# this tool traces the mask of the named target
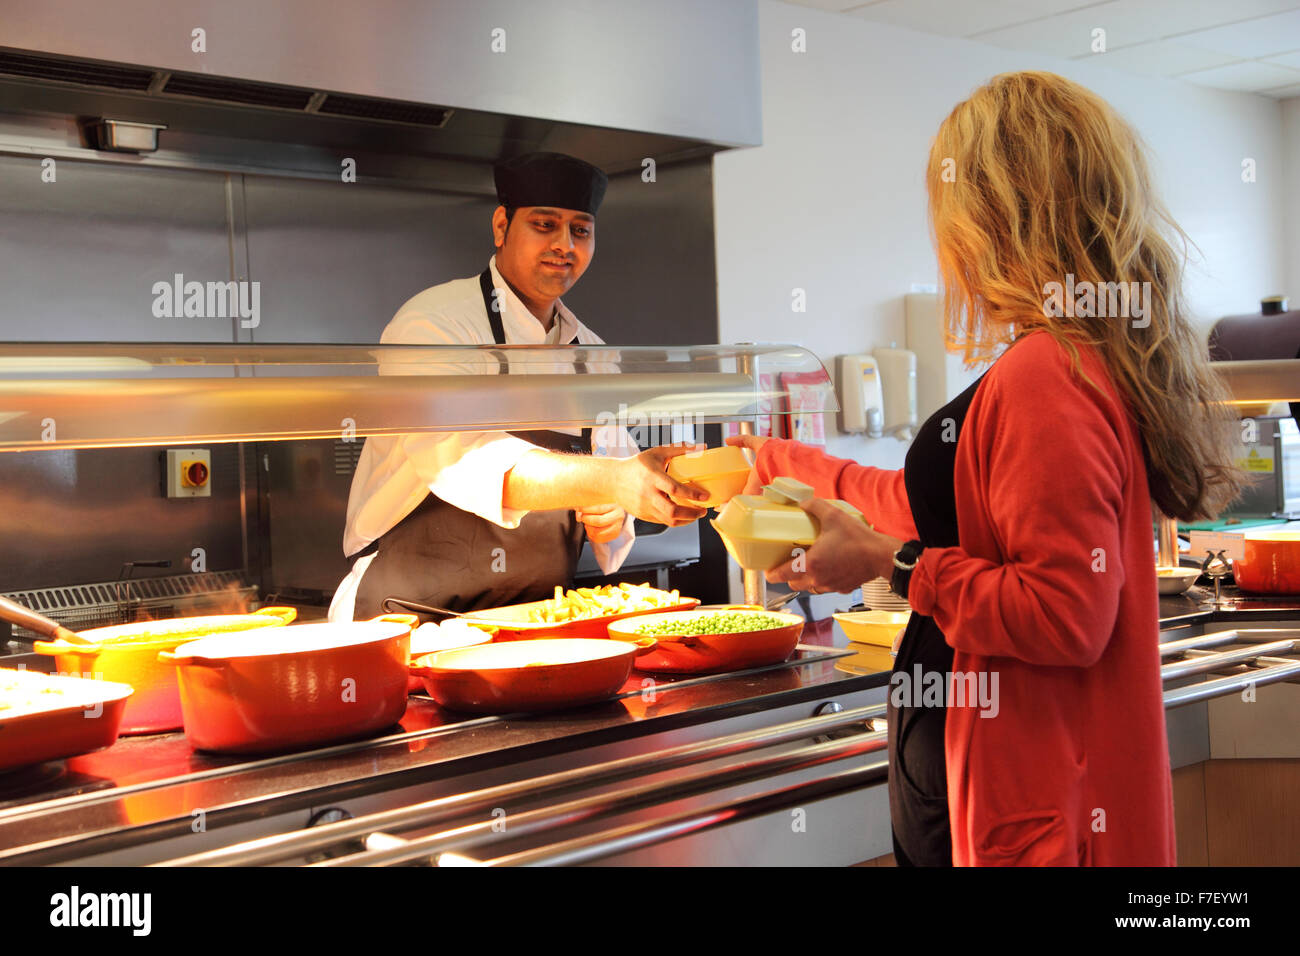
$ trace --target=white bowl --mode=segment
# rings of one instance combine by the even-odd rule
[[[1158,587],[1160,595],[1174,595],[1181,594],[1188,590],[1200,575],[1200,570],[1196,568],[1169,567],[1158,567],[1157,572]]]

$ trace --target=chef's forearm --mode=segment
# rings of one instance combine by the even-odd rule
[[[503,507],[518,510],[544,510],[595,506],[615,502],[615,474],[620,460],[582,455],[563,454],[540,449],[524,454],[504,476],[502,494]]]

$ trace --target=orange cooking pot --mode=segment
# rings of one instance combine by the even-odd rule
[[[411,633],[410,648],[410,661],[413,666],[418,658],[443,650],[488,643],[494,639],[495,630],[471,626],[457,619],[453,618],[439,623],[428,622],[420,625]],[[412,673],[408,679],[408,694],[422,692],[425,687],[421,678]]]
[[[662,631],[679,624],[683,631],[691,631],[693,622],[726,611],[734,617],[739,614],[750,614],[763,619],[775,618],[783,622],[782,626],[727,633],[674,635],[666,633],[655,633],[659,646],[635,661],[636,670],[663,673],[718,673],[773,664],[786,660],[795,650],[805,623],[802,617],[786,612],[773,612],[746,606],[724,606],[719,608],[655,614],[614,623],[609,626],[610,638],[627,641],[637,639],[639,628],[652,627]]]
[[[120,730],[124,734],[156,733],[177,730],[182,726],[181,706],[174,667],[159,662],[158,654],[207,635],[283,626],[294,621],[297,611],[289,607],[265,607],[251,614],[221,615],[165,619],[90,629],[79,634],[91,644],[81,644],[63,641],[38,641],[33,646],[37,653],[54,656],[56,671],[73,676],[91,677],[130,685],[136,692],[127,700]]]
[[[656,639],[646,636],[633,642],[583,639],[542,639],[485,644],[441,651],[418,658],[410,672],[422,678],[427,692],[441,705],[453,710],[484,714],[555,710],[610,698],[620,690],[629,678],[634,658],[655,649]]]
[[[1243,557],[1233,562],[1233,573],[1237,586],[1246,591],[1273,594],[1300,594],[1300,530],[1260,530],[1243,532]]]
[[[410,632],[415,619],[412,615],[385,615],[370,621],[297,625],[269,633],[224,635],[199,639],[157,656],[176,668],[186,737],[196,749],[235,753],[261,753],[359,737],[398,723],[406,709]]]

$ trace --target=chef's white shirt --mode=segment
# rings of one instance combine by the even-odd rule
[[[343,544],[344,555],[355,554],[396,525],[430,493],[459,508],[507,529],[516,529],[527,511],[504,507],[502,500],[504,478],[522,455],[539,447],[502,431],[417,434],[399,437],[371,437],[366,440],[351,486]],[[381,344],[460,345],[495,344],[477,275],[431,287],[411,298],[398,311],[381,336]],[[506,344],[604,344],[558,300],[551,330],[547,331],[498,274],[494,255],[489,263],[493,287],[500,291],[501,315]],[[359,582],[375,555],[360,558],[336,590],[329,612],[330,621],[352,621]],[[633,517],[629,514],[619,537],[605,544],[592,543],[593,552],[604,574],[613,573],[622,565],[634,542]],[[592,430],[593,453],[624,458],[638,453],[638,446],[625,429],[605,425]],[[381,374],[401,374],[399,369],[381,369]],[[574,371],[572,365],[557,367],[556,371]],[[581,430],[555,429],[577,435]],[[492,362],[489,373],[497,374],[497,366]]]

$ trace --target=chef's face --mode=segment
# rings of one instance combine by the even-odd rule
[[[585,212],[541,206],[518,207],[508,223],[504,207],[498,206],[494,214],[492,224],[497,253],[496,264],[503,277],[526,298],[549,300],[562,296],[585,271],[594,253],[595,243],[595,220]]]

